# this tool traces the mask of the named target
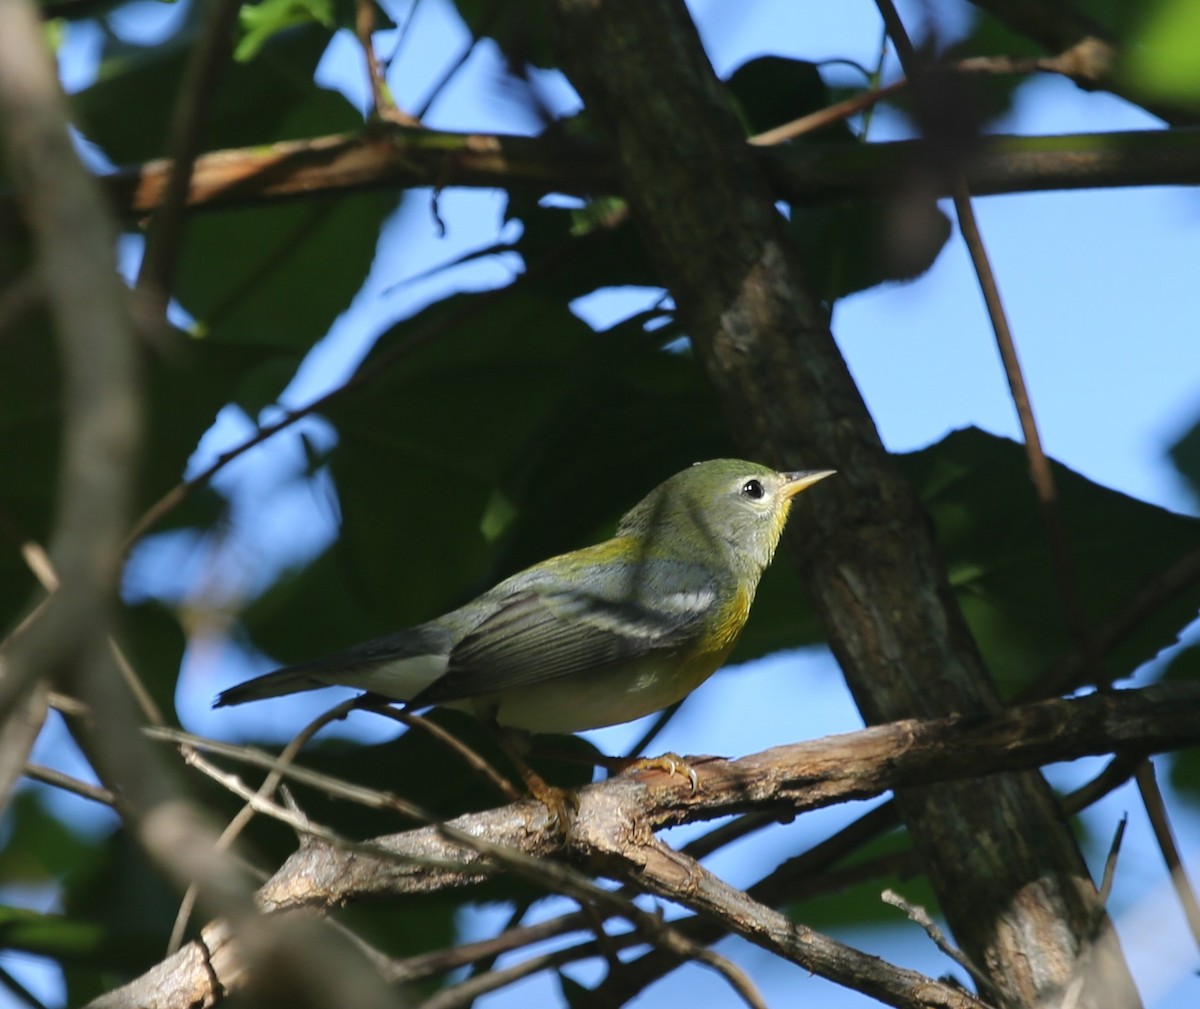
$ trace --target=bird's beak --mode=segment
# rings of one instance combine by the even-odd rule
[[[800,492],[818,482],[836,473],[835,469],[788,472],[781,473],[785,480],[783,491],[788,498],[792,498]]]

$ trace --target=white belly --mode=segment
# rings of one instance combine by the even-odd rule
[[[678,661],[669,656],[646,659],[632,668],[599,671],[547,681],[499,694],[486,695],[457,703],[455,707],[474,712],[481,718],[494,717],[499,724],[531,732],[568,733],[628,722],[660,710],[682,699],[716,670],[724,656],[714,654],[711,661],[689,662],[686,669],[679,669]],[[673,671],[664,671],[664,663]]]

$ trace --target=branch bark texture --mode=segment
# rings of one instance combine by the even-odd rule
[[[680,0],[554,0],[562,61],[596,125],[608,138],[621,183],[743,451],[784,467],[831,466],[841,471],[837,489],[803,504],[789,541],[857,701],[868,721],[998,711],[1001,703],[953,598],[928,517],[887,454],[829,331],[826,314],[807,288],[766,177],[746,149],[741,128]],[[985,790],[970,782],[902,788],[896,796],[948,920],[964,950],[1013,1002],[1030,1005],[1062,996],[1081,954],[1092,947],[1104,912],[1073,838],[1044,780],[1036,772],[996,776]],[[1100,966],[1079,1004],[1092,1007],[1137,1005],[1138,999],[1110,929],[1102,927],[1095,955]]]

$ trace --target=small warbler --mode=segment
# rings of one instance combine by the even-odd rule
[[[463,709],[500,726],[532,732],[568,733],[630,721],[678,702],[716,671],[729,655],[747,619],[759,579],[773,557],[795,495],[835,471],[780,472],[738,459],[701,462],[665,480],[622,518],[613,539],[533,565],[445,616],[353,647],[330,657],[286,667],[223,691],[214,702],[217,707],[334,685],[349,686],[406,702],[410,710],[437,704]]]

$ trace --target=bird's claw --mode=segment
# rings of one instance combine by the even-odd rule
[[[698,789],[699,781],[698,773],[688,760],[671,751],[656,757],[646,757],[633,759],[627,762],[619,769],[619,773],[630,771],[657,770],[663,771],[670,776],[684,776],[689,780],[692,793]]]

